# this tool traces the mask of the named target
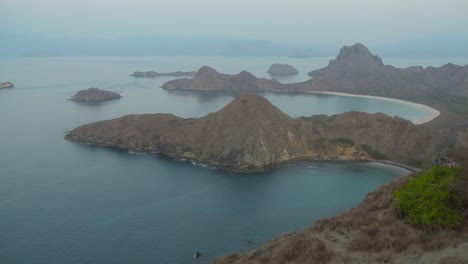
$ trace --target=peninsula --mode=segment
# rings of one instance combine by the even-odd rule
[[[103,102],[104,101],[119,99],[122,97],[120,94],[114,92],[102,90],[97,88],[89,88],[89,89],[78,91],[75,95],[70,98],[70,100],[78,102],[91,103]]]
[[[150,71],[144,72],[137,71],[130,75],[136,78],[147,78],[166,77],[180,77],[191,76],[195,76],[196,72],[194,71],[184,72],[180,71],[165,73],[161,73],[153,71]]]
[[[292,66],[288,64],[272,64],[268,70],[267,72],[271,75],[269,76],[278,77],[283,77],[294,76],[299,74],[299,71],[295,68]]]
[[[370,114],[358,112],[349,112],[329,117],[323,115],[299,118],[293,118],[284,113],[260,95],[243,92],[230,103],[220,110],[204,117],[184,119],[170,114],[154,114],[130,115],[115,119],[88,124],[72,130],[65,138],[70,141],[81,143],[122,148],[134,152],[158,153],[177,159],[188,159],[214,167],[243,172],[264,171],[280,164],[301,160],[363,160],[386,159],[409,164],[413,160],[427,160],[443,146],[458,146],[452,149],[453,155],[467,151],[466,143],[461,142],[468,134],[448,129],[432,130],[414,125],[409,121],[397,117],[393,118],[382,114]]]
[[[0,82],[0,89],[8,88],[12,88],[15,86],[10,82]]]

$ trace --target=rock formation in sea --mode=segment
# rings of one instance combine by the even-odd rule
[[[70,100],[80,102],[92,103],[105,101],[119,99],[122,97],[120,94],[114,92],[102,90],[97,88],[90,88],[88,89],[79,91],[73,96],[72,96]]]
[[[162,87],[168,90],[222,90],[245,91],[275,91],[282,90],[282,85],[277,80],[259,79],[247,71],[243,71],[238,74],[232,75],[220,73],[214,69],[207,66],[204,66],[198,70],[194,78],[190,79],[186,78],[174,80],[165,83]]]
[[[324,115],[301,118],[292,118],[274,106],[262,96],[243,92],[230,103],[220,110],[203,117],[185,119],[169,114],[154,114],[130,115],[115,119],[88,124],[77,128],[65,136],[67,140],[81,143],[122,148],[134,152],[157,152],[176,159],[189,159],[212,166],[234,171],[248,172],[265,170],[280,164],[304,159],[323,160],[359,160],[388,159],[400,162],[406,162],[410,159],[430,160],[432,154],[442,145],[451,144],[455,136],[449,129],[437,132],[444,136],[436,140],[431,140],[435,132],[414,125],[409,121],[399,118],[394,118],[381,114],[371,114],[356,112],[350,112],[329,117]]]
[[[12,88],[15,86],[10,82],[0,82],[0,89],[8,88]]]
[[[272,64],[268,70],[267,72],[272,76],[275,77],[282,77],[293,76],[299,74],[299,71],[295,68],[292,66],[288,64]]]
[[[130,75],[136,78],[147,78],[166,77],[180,77],[191,76],[195,76],[196,72],[197,71],[193,71],[185,72],[179,71],[173,72],[163,73],[152,71],[150,71],[144,72],[137,71]]]

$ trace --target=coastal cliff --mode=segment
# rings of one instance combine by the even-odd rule
[[[399,118],[394,118],[381,114],[371,114],[356,112],[350,112],[329,117],[322,115],[295,119],[287,115],[259,95],[243,92],[222,109],[205,117],[185,119],[168,114],[129,115],[116,119],[88,124],[77,128],[66,135],[66,139],[74,142],[127,149],[133,152],[156,152],[176,159],[188,159],[215,167],[242,172],[262,171],[283,163],[306,159],[321,160],[361,160],[384,159],[407,163],[409,159],[427,160],[441,145],[450,144],[453,136],[449,130],[433,132],[416,126],[409,121]],[[439,136],[439,140],[429,140],[435,136]],[[442,137],[433,133],[441,133]]]
[[[0,82],[0,89],[11,88],[15,87],[14,86],[11,82]]]
[[[78,102],[91,103],[103,102],[104,101],[119,99],[122,97],[120,94],[114,92],[102,90],[97,88],[89,88],[89,89],[78,91],[75,95],[70,98],[70,100]]]
[[[214,69],[207,66],[204,66],[198,70],[194,78],[190,79],[186,78],[174,80],[164,83],[161,87],[167,90],[219,90],[242,91],[278,91],[283,89],[281,83],[276,80],[259,79],[247,71],[243,71],[238,74],[232,75],[220,73]]]

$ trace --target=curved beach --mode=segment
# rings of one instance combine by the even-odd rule
[[[423,110],[428,113],[427,114],[427,115],[413,123],[417,125],[423,124],[431,121],[440,115],[440,111],[436,109],[423,104],[413,102],[404,100],[386,97],[366,95],[356,94],[343,93],[339,92],[325,91],[308,91],[308,93],[319,94],[324,94],[340,96],[355,97],[371,99],[375,99],[387,101],[396,102],[407,104]]]

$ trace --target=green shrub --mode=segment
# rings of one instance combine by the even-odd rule
[[[355,143],[352,139],[348,138],[340,137],[341,138],[336,138],[331,141],[338,144],[342,144],[345,145],[354,146],[355,144]]]
[[[463,210],[461,198],[454,190],[454,183],[461,171],[460,167],[449,169],[443,166],[435,166],[429,170],[421,173],[417,176],[412,178],[399,190],[395,192],[395,200],[397,208],[406,215],[409,223],[418,226],[428,228],[452,228],[457,226],[463,222],[462,210]]]
[[[378,151],[373,149],[370,145],[365,144],[361,144],[360,147],[369,154],[369,156],[375,159],[386,159],[386,155]]]

